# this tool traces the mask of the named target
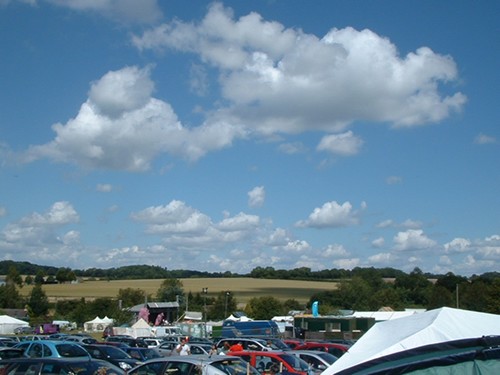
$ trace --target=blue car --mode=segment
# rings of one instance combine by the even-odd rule
[[[25,357],[34,358],[70,358],[68,357],[86,358],[90,357],[89,353],[81,346],[72,342],[45,340],[37,340],[35,341],[26,341],[15,345],[14,347],[23,349]]]

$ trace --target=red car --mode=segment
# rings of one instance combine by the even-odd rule
[[[301,345],[299,345],[293,348],[295,350],[315,350],[327,352],[337,357],[338,358],[342,356],[348,350],[349,346],[341,344],[324,342],[306,342]]]
[[[230,352],[231,356],[237,356],[243,359],[262,374],[268,375],[274,372],[274,374],[283,372],[304,375],[308,374],[309,365],[305,361],[290,353],[279,351],[242,351],[238,352]]]
[[[293,349],[298,346],[304,344],[304,340],[300,339],[283,339],[282,341],[291,349]]]

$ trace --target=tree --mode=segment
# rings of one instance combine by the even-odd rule
[[[64,268],[59,268],[57,272],[55,277],[58,282],[61,283],[70,282],[76,280],[76,276],[74,272],[69,268],[66,268],[62,267]]]
[[[0,308],[24,308],[24,299],[20,295],[16,288],[15,288],[14,284],[6,284],[0,286]]]
[[[131,307],[139,304],[151,299],[150,295],[146,295],[145,291],[140,289],[126,288],[124,289],[119,289],[118,293],[117,298],[121,303],[122,307]]]
[[[217,296],[217,297],[213,302],[208,313],[211,319],[217,320],[226,319],[232,312],[236,311],[237,307],[237,302],[233,295],[230,291],[221,291]]]
[[[24,283],[27,285],[32,285],[33,283],[33,277],[31,275],[27,275],[25,278]]]
[[[9,271],[6,277],[6,283],[9,284],[16,285],[20,287],[22,287],[23,283],[23,281],[22,277],[15,266],[11,266],[10,268],[9,266]]]
[[[41,317],[47,315],[49,308],[49,302],[46,294],[43,290],[41,285],[35,285],[32,290],[27,304],[29,313],[31,317]]]
[[[45,272],[41,269],[39,270],[38,270],[35,276],[34,280],[35,284],[41,285],[42,284],[45,282]]]
[[[245,313],[250,317],[257,320],[268,320],[275,316],[282,314],[283,307],[280,301],[274,297],[270,296],[265,296],[261,297],[255,297],[249,300],[245,308]]]
[[[156,297],[158,301],[167,302],[178,301],[181,306],[184,300],[184,293],[182,281],[178,279],[174,278],[170,278],[164,280],[161,285],[157,292]]]

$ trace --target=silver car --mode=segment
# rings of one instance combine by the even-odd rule
[[[306,362],[314,373],[319,374],[323,372],[327,368],[339,358],[327,352],[318,351],[314,350],[291,350],[286,353],[292,354],[300,358]]]
[[[251,366],[241,358],[221,355],[206,356],[202,355],[194,356],[178,356],[166,357],[159,359],[150,360],[143,364],[129,371],[127,375],[170,375],[172,374],[181,375],[261,375],[256,369]]]

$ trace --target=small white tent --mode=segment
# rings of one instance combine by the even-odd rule
[[[25,326],[29,326],[29,323],[25,322],[25,321],[14,318],[7,315],[0,315],[0,334],[13,334],[15,329],[19,327]]]
[[[109,322],[105,321],[105,320],[98,317],[97,317],[92,320],[84,323],[84,331],[103,331],[109,324]]]
[[[370,360],[421,346],[462,339],[493,335],[500,335],[500,315],[482,313],[445,307],[409,316],[377,323],[373,326],[343,355],[321,374],[324,375],[332,375],[340,371]]]

